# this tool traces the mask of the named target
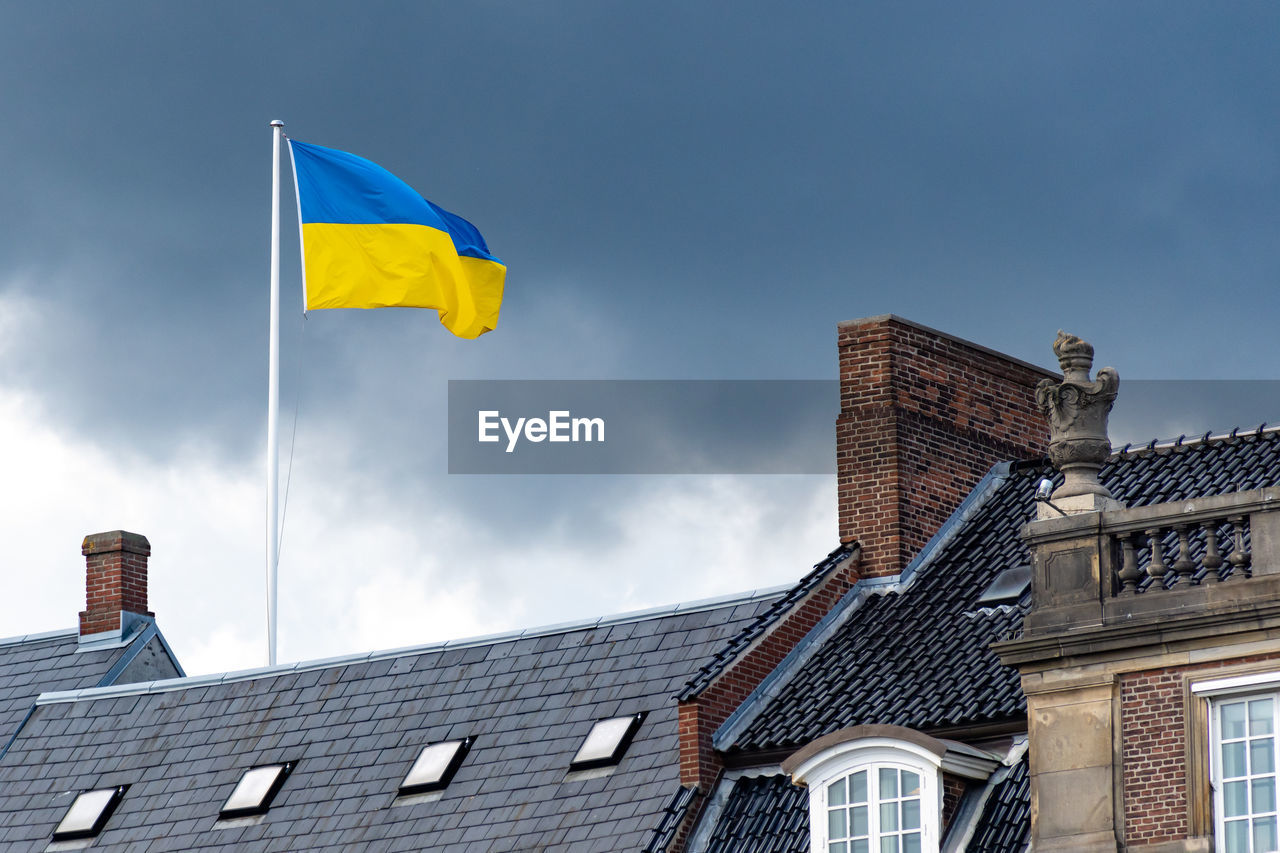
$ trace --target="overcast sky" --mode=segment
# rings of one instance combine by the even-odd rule
[[[1274,3],[836,4],[545,2],[0,3],[0,153],[7,168],[0,215],[0,532],[6,544],[0,636],[70,626],[83,603],[82,535],[124,526],[152,540],[152,610],[192,673],[257,665],[263,660],[262,532],[271,120],[281,118],[293,138],[363,154],[478,226],[509,270],[500,328],[476,341],[454,340],[428,310],[316,311],[303,324],[295,232],[285,225],[282,463],[292,463],[280,574],[282,660],[310,658],[553,622],[791,582],[836,544],[834,484],[829,476],[451,476],[446,473],[446,384],[449,379],[834,379],[836,322],[890,311],[1047,367],[1058,327],[1084,336],[1125,379],[1280,379],[1280,111],[1280,6]],[[1275,401],[1260,400],[1248,423],[1280,419]]]

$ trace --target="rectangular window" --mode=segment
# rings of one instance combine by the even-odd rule
[[[282,764],[265,765],[252,768],[246,771],[224,804],[219,815],[220,820],[262,814],[268,811],[273,800],[294,768],[296,762],[286,762]]]
[[[1279,694],[1239,696],[1222,696],[1213,700],[1213,777],[1215,822],[1218,849],[1227,853],[1263,853],[1280,849],[1280,834],[1277,823],[1277,770],[1276,765]]]
[[[630,716],[605,719],[595,723],[570,763],[570,771],[596,768],[619,764],[645,717],[645,713],[641,712]]]
[[[100,832],[127,790],[127,786],[92,790],[83,792],[78,795],[54,831],[53,840],[59,841],[94,837]]]
[[[440,742],[427,745],[421,751],[418,758],[401,784],[398,793],[403,796],[443,789],[447,787],[471,748],[473,738],[469,737],[464,739]]]

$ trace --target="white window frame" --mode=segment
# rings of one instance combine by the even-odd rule
[[[1221,712],[1224,705],[1260,699],[1272,699],[1272,704],[1273,780],[1280,790],[1280,673],[1255,673],[1246,675],[1204,681],[1191,684],[1191,693],[1208,700],[1209,742],[1209,774],[1212,793],[1212,819],[1216,853],[1226,853],[1225,813],[1222,750]]]
[[[865,738],[836,745],[803,763],[793,773],[793,780],[808,785],[809,791],[811,853],[828,853],[828,816],[827,787],[841,778],[863,770],[868,770],[869,798],[871,789],[871,774],[881,767],[894,767],[918,774],[921,780],[921,848],[924,853],[938,853],[940,842],[942,789],[941,782],[941,756],[913,743],[891,738]],[[872,834],[870,847],[872,851],[879,851],[879,837]],[[868,808],[875,808],[878,803],[870,802]]]

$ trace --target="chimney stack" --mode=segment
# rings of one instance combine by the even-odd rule
[[[82,553],[86,558],[86,610],[80,613],[80,640],[106,640],[123,635],[137,619],[155,615],[147,610],[147,566],[151,547],[145,536],[116,529],[116,531],[87,535],[82,542]]]
[[[900,573],[996,462],[1043,457],[1047,451],[1047,426],[1034,397],[1037,383],[1044,379],[1061,380],[1055,373],[890,314],[839,324],[838,339],[841,402],[836,426],[839,532],[842,542],[857,541],[862,547],[861,577],[885,576]]]

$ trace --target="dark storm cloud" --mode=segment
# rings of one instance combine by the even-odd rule
[[[1123,382],[1112,414],[1110,431],[1113,447],[1118,449],[1127,444],[1146,444],[1153,440],[1168,441],[1199,438],[1208,434],[1226,434],[1234,430],[1245,433],[1266,425],[1280,426],[1280,380],[1139,380]]]
[[[510,271],[500,330],[475,343],[450,340],[429,312],[332,312],[310,318],[305,342],[291,313],[284,320],[284,415],[301,392],[300,443],[324,426],[345,432],[350,452],[389,488],[409,490],[443,470],[447,378],[832,378],[836,321],[892,311],[1045,365],[1058,326],[1086,337],[1126,376],[1274,376],[1280,187],[1275,4],[963,4],[847,4],[399,3],[127,4],[8,4],[0,34],[0,145],[9,184],[0,212],[1,288],[23,292],[41,308],[41,322],[0,365],[2,381],[38,388],[56,417],[113,444],[163,453],[180,443],[201,442],[236,460],[262,452],[270,118],[282,118],[297,138],[354,151],[382,163],[439,203],[475,220]],[[295,235],[286,226],[284,307],[299,304]],[[451,482],[461,501],[492,501],[492,485]],[[569,513],[581,496],[548,497],[543,504]]]

